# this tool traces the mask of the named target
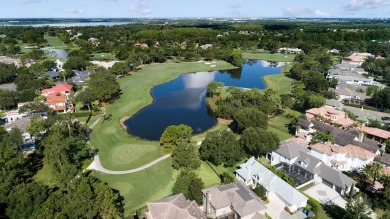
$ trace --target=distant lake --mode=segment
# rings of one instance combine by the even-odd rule
[[[193,134],[197,134],[205,131],[216,124],[216,120],[208,111],[205,99],[208,84],[213,81],[223,82],[227,86],[235,86],[239,87],[264,89],[266,86],[262,78],[267,75],[277,74],[281,72],[282,68],[286,63],[280,62],[272,63],[261,60],[248,60],[243,64],[242,68],[232,70],[207,72],[186,73],[173,80],[163,84],[155,86],[151,91],[154,99],[153,103],[149,105],[134,115],[125,122],[129,134],[145,139],[152,140],[158,140],[167,126],[183,124],[193,127]]]
[[[57,57],[59,59],[66,59],[68,56],[69,50],[63,49],[56,49],[49,47],[40,48],[43,49],[41,50],[47,51],[50,53],[46,56],[49,57]]]

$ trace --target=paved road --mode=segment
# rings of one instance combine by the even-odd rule
[[[100,120],[104,117],[106,113],[104,111],[104,113],[100,115],[97,119],[97,120],[88,128],[93,129],[94,126],[97,125],[98,122],[100,122]]]
[[[90,170],[95,170],[108,174],[112,174],[116,175],[133,173],[136,172],[141,171],[152,166],[157,163],[169,157],[171,155],[169,154],[165,155],[143,166],[133,169],[121,171],[116,171],[105,169],[101,164],[99,157],[97,153],[96,152],[94,156],[94,160],[91,164],[87,169]]]

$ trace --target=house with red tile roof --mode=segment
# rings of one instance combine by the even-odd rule
[[[334,145],[330,143],[318,143],[310,146],[310,154],[319,159],[327,165],[331,167],[335,168],[341,171],[359,171],[366,165],[374,161],[374,157],[377,155],[373,153],[360,147],[349,144],[345,146],[340,146]]]
[[[47,105],[55,111],[60,112],[66,112],[68,109],[68,97],[73,87],[72,85],[66,84],[59,84],[51,88],[41,90],[41,95],[46,97],[45,105],[46,104]]]
[[[60,93],[65,94],[67,96],[69,95],[71,90],[72,90],[73,86],[69,84],[58,84],[51,88],[45,89],[42,90],[41,93],[42,96],[46,96],[46,97],[51,94],[55,94]]]
[[[364,133],[366,137],[377,141],[381,143],[383,143],[387,140],[390,139],[390,132],[388,131],[377,128],[369,127],[365,126],[361,126],[359,129],[360,131]]]
[[[325,106],[323,107],[318,108],[314,108],[307,110],[306,111],[306,117],[308,120],[312,120],[316,117],[320,117],[325,120],[330,122],[332,124],[336,124],[340,125],[344,127],[349,127],[353,125],[354,121],[346,117],[346,113],[342,111],[334,109],[335,108]]]

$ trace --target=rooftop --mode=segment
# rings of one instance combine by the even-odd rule
[[[383,130],[378,128],[369,127],[365,126],[362,126],[361,128],[360,126],[360,130],[365,133],[375,136],[385,139],[389,139],[390,137],[390,132],[388,131]]]
[[[190,201],[185,198],[183,194],[179,194],[171,196],[153,202],[147,203],[147,205],[149,210],[146,214],[147,218],[154,219],[184,219],[182,218],[191,219],[206,219],[206,217],[195,202],[196,201]]]
[[[265,205],[263,203],[256,194],[255,194],[245,185],[241,182],[238,182],[230,184],[208,188],[201,191],[205,196],[209,197],[209,201],[212,206],[216,209],[220,209],[226,207],[232,206],[235,212],[242,217],[253,214],[266,209]]]
[[[290,206],[298,204],[308,200],[306,196],[290,185],[267,168],[261,164],[252,157],[247,162],[240,165],[240,169],[236,169],[236,173],[242,177],[247,180],[252,178],[260,183],[267,191],[274,192]],[[302,150],[307,150],[306,148]]]

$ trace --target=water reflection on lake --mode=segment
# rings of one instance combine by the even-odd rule
[[[42,50],[50,52],[47,55],[47,57],[55,57],[61,59],[66,59],[68,56],[69,51],[65,49],[55,49],[51,47],[45,47],[40,49],[42,49]]]
[[[242,68],[224,71],[204,72],[191,73],[183,74],[177,78],[169,82],[153,87],[152,92],[154,102],[143,109],[125,122],[130,134],[146,139],[153,140],[158,140],[166,127],[170,125],[174,125],[185,124],[191,126],[194,130],[193,134],[201,133],[212,127],[216,122],[215,118],[210,115],[205,100],[205,96],[208,84],[213,81],[223,82],[227,86],[233,86],[264,89],[265,85],[262,79],[265,75],[281,73],[281,68],[287,63],[272,63],[260,60],[251,60],[245,62]]]

